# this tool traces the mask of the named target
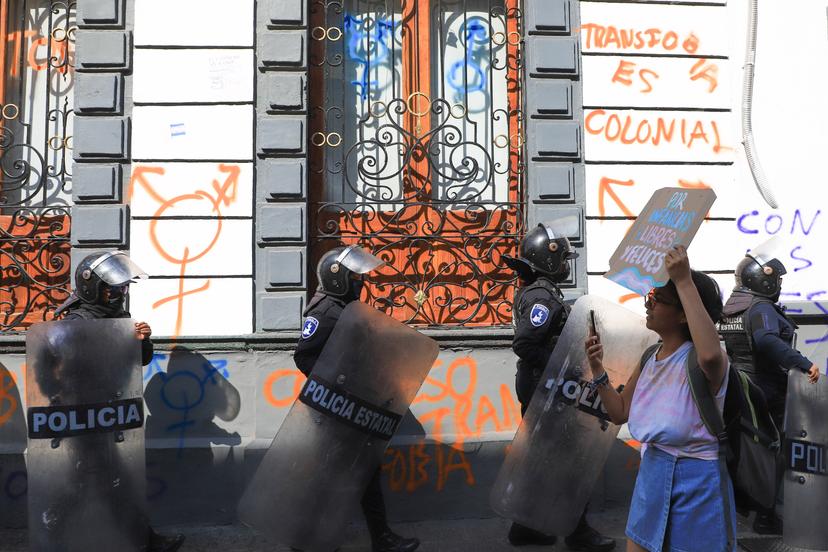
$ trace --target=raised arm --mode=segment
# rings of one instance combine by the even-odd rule
[[[698,291],[692,279],[688,256],[684,246],[677,246],[670,250],[665,258],[665,264],[669,275],[676,287],[696,352],[699,364],[707,379],[713,392],[718,392],[724,378],[727,364],[720,343],[719,334],[713,321],[705,308]]]

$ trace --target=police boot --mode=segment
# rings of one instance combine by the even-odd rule
[[[419,538],[406,538],[396,534],[389,528],[387,528],[376,536],[372,535],[372,552],[412,552],[418,548],[420,544]]]
[[[582,519],[575,531],[565,539],[566,545],[572,550],[588,552],[607,552],[614,549],[616,545],[615,540],[602,535],[590,526]]]
[[[783,531],[783,521],[772,510],[768,511],[758,511],[752,527],[756,533],[764,535],[781,535]]]
[[[179,534],[172,536],[165,536],[157,534],[151,528],[148,540],[147,552],[174,552],[178,550],[184,542],[185,538],[183,535]]]
[[[516,546],[532,545],[549,546],[555,545],[557,539],[556,536],[547,535],[517,523],[513,523],[507,537],[511,545]]]

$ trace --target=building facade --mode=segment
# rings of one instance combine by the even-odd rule
[[[789,251],[785,298],[802,323],[799,344],[823,368],[828,358],[828,302],[824,285],[825,192],[816,180],[824,113],[813,109],[828,77],[807,70],[806,56],[828,56],[823,30],[807,22],[818,4],[786,9],[762,0],[754,116],[757,144],[781,205],[772,210],[757,192],[742,153],[741,118],[746,1],[408,0],[6,0],[0,13],[2,217],[0,308],[2,363],[0,510],[11,525],[25,520],[25,328],[50,316],[71,289],[70,274],[84,255],[101,250],[125,249],[151,277],[130,289],[130,311],[152,325],[158,349],[145,378],[148,491],[153,518],[170,522],[233,520],[236,501],[304,381],[291,359],[305,307],[316,286],[315,263],[324,252],[339,244],[360,244],[387,261],[366,287],[370,304],[438,339],[442,352],[384,460],[391,509],[397,518],[489,516],[488,491],[520,418],[513,389],[515,360],[510,348],[514,276],[502,266],[502,255],[514,254],[522,234],[542,221],[561,225],[580,254],[564,287],[568,300],[591,292],[640,312],[642,300],[603,278],[611,254],[653,191],[664,186],[711,187],[719,197],[690,250],[692,262],[731,289],[733,268],[746,250],[773,236],[784,237]],[[596,492],[599,500],[623,500],[632,488],[637,452],[621,439]],[[790,21],[799,31],[795,49],[773,21]]]

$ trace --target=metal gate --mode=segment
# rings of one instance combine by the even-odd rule
[[[515,276],[502,266],[502,254],[514,254],[524,226],[524,116],[522,111],[523,65],[522,48],[523,26],[519,0],[330,0],[311,3],[310,105],[310,197],[311,271],[322,253],[341,242],[362,244],[388,264],[368,281],[369,303],[403,322],[430,325],[510,325]]]
[[[67,297],[70,280],[70,241],[72,89],[74,82],[75,1],[5,0],[0,5],[0,181],[0,331],[20,331],[35,322],[48,319],[51,312]]]

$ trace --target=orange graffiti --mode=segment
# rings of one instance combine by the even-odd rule
[[[429,376],[412,404],[435,404],[434,408],[420,413],[417,419],[424,425],[431,424],[431,429],[427,433],[436,441],[433,445],[433,452],[429,454],[426,442],[421,442],[407,447],[392,447],[387,450],[383,469],[389,473],[389,482],[392,490],[411,492],[432,481],[428,467],[433,468],[435,488],[438,492],[444,490],[452,473],[457,472],[465,484],[471,486],[476,483],[471,463],[462,447],[466,439],[479,437],[486,427],[499,432],[515,430],[520,422],[519,409],[507,384],[501,384],[498,388],[500,411],[490,396],[482,395],[476,399],[478,376],[476,361],[472,357],[466,356],[454,360],[446,370],[444,378]],[[454,428],[453,443],[440,442],[446,435],[445,421],[450,421]],[[458,382],[462,373],[467,373],[467,384],[463,385]],[[437,370],[443,363],[439,359],[432,368]],[[431,386],[433,391],[425,388]]]
[[[423,443],[407,446],[407,452],[405,448],[395,447],[389,447],[385,452],[386,459],[381,469],[389,474],[389,488],[395,492],[412,492],[431,482],[431,475],[428,470],[430,463],[434,468],[437,474],[435,488],[438,492],[444,490],[452,472],[460,472],[464,477],[464,483],[470,487],[476,483],[471,464],[464,451],[449,445],[438,443],[434,445],[434,451],[431,455],[426,449],[427,445]]]
[[[712,63],[708,63],[706,59],[702,58],[691,68],[690,73],[692,82],[701,79],[708,81],[708,93],[712,93],[718,86],[718,78],[719,70],[718,65]]]
[[[612,79],[612,83],[619,83],[628,86],[632,86],[633,82],[632,77],[635,73],[634,69],[637,64],[633,62],[625,60],[621,60],[617,69]],[[649,93],[653,90],[653,86],[648,77],[655,79],[661,78],[656,72],[646,68],[638,70],[638,77],[642,82],[646,88],[642,88],[639,92],[643,94]]]
[[[487,429],[502,432],[514,431],[520,423],[520,411],[509,386],[504,383],[498,387],[498,398],[478,393],[478,370],[476,361],[472,357],[466,356],[453,360],[442,377],[429,375],[411,405],[434,405],[429,409],[419,411],[416,418],[424,426],[431,426],[426,431],[429,442],[424,439],[411,445],[389,447],[386,451],[382,469],[389,474],[390,487],[393,491],[412,492],[424,485],[433,484],[437,491],[443,491],[452,477],[460,476],[463,483],[470,486],[476,484],[471,462],[463,449],[463,444],[467,439],[478,437]],[[264,380],[263,391],[267,403],[276,408],[289,408],[300,394],[305,378],[297,369],[276,369]],[[288,384],[290,391],[287,395],[277,396],[274,390],[280,382]],[[438,358],[431,370],[438,370],[444,363]],[[442,442],[447,437],[452,437],[452,442]],[[452,423],[452,432],[445,426]]]
[[[623,304],[631,300],[642,297],[640,294],[636,293],[629,293],[631,294],[627,294],[620,296],[617,301],[621,304]]]
[[[654,90],[653,79],[660,79],[660,75],[651,69],[647,68],[640,68],[636,62],[622,59],[612,77],[611,82],[630,87],[634,84],[634,79],[640,80],[642,88],[638,91],[642,94],[648,94]],[[718,86],[719,68],[717,64],[708,62],[706,58],[702,58],[689,69],[690,81],[704,80],[708,82],[707,93],[712,93]]]
[[[718,125],[715,120],[708,121],[683,117],[670,117],[666,118],[659,116],[653,121],[648,114],[631,113],[627,114],[609,113],[601,108],[590,111],[585,120],[585,129],[590,134],[603,137],[609,142],[619,142],[625,145],[640,144],[648,144],[655,145],[681,143],[689,149],[702,142],[717,154],[732,148],[722,146]]]
[[[699,179],[699,182],[694,183],[680,179],[678,182],[680,187],[688,189],[708,189],[711,187]]]
[[[50,64],[60,73],[66,73],[71,67],[69,58],[70,54],[69,49],[70,40],[66,37],[62,40],[40,36],[36,30],[26,30],[9,33],[7,41],[13,44],[13,59],[17,60],[21,58],[26,41],[31,40],[26,53],[26,61],[29,68],[35,71],[43,71],[48,69]],[[9,69],[9,77],[17,77],[19,69],[16,64],[10,64]],[[40,49],[46,49],[45,55],[41,57]]]
[[[9,421],[19,406],[19,402],[15,396],[9,392],[15,388],[16,382],[14,375],[3,368],[2,373],[2,379],[0,379],[0,427]]]
[[[611,179],[612,178],[602,177],[599,183],[598,198],[598,202],[599,214],[601,217],[605,216],[605,195],[609,195],[614,200],[617,205],[627,217],[634,217],[635,215],[621,201],[616,193],[612,190],[611,185],[634,186],[634,181],[632,180],[623,181]]]
[[[222,230],[221,205],[229,206],[237,199],[238,181],[241,170],[237,165],[219,164],[218,171],[226,174],[223,183],[213,179],[211,191],[199,190],[167,199],[157,192],[148,179],[148,175],[153,174],[162,176],[166,173],[164,167],[137,167],[133,172],[128,191],[130,201],[137,185],[143,187],[150,197],[160,204],[149,225],[150,241],[158,254],[167,261],[180,266],[178,292],[172,296],[161,299],[151,306],[155,309],[175,300],[177,309],[175,329],[172,337],[176,338],[180,334],[183,321],[185,297],[208,290],[210,281],[195,289],[185,290],[186,266],[202,258],[212,250],[220,237]],[[212,212],[218,217],[214,219],[216,225],[215,230],[208,244],[200,251],[192,255],[188,247],[184,247],[181,257],[174,256],[163,246],[158,237],[157,225],[164,212],[180,203],[188,201],[208,201],[212,207]]]
[[[295,369],[277,369],[270,373],[266,379],[263,386],[263,391],[265,398],[270,405],[277,408],[283,408],[290,407],[299,395],[306,378],[301,372]],[[274,393],[274,387],[277,382],[283,379],[293,379],[293,383],[291,389],[291,393],[285,397],[277,397]]]
[[[430,376],[425,379],[424,387],[430,385],[439,391],[435,394],[430,394],[422,389],[412,404],[453,402],[453,408],[441,406],[422,414],[419,418],[422,423],[434,421],[434,428],[430,433],[439,439],[444,433],[442,423],[446,417],[450,417],[455,429],[455,435],[459,442],[470,437],[479,437],[485,427],[490,427],[498,432],[515,430],[520,420],[519,411],[507,384],[501,384],[499,389],[502,420],[498,415],[491,399],[484,395],[479,398],[475,407],[475,398],[478,377],[476,361],[472,357],[466,356],[454,360],[448,368],[444,379],[440,380]],[[468,372],[468,383],[465,389],[458,389],[457,382],[458,374],[464,370]],[[469,427],[469,417],[474,411],[475,421]],[[439,368],[443,361],[438,359],[432,369]]]
[[[613,47],[626,50],[641,50],[645,48],[660,48],[667,52],[672,52],[676,50],[680,43],[683,50],[689,54],[694,54],[699,48],[699,39],[692,32],[682,40],[677,32],[670,30],[666,31],[656,28],[650,28],[645,30],[633,29],[619,29],[613,25],[605,26],[587,22],[580,27],[581,33],[585,34],[586,49],[595,48],[604,49]]]

